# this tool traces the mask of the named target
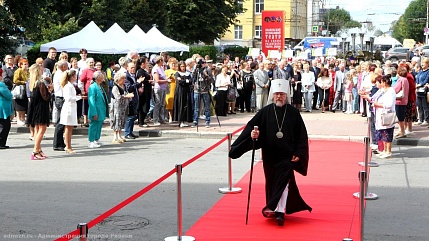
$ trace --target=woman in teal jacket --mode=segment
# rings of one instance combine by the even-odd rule
[[[12,100],[12,96],[11,92],[3,81],[2,76],[2,71],[0,68],[0,149],[6,149],[10,147],[5,145],[7,144],[6,143],[11,126],[11,121],[10,117],[11,117],[13,113]]]
[[[99,71],[95,71],[93,77],[93,82],[90,86],[88,92],[88,102],[89,104],[88,117],[91,121],[89,127],[88,134],[89,142],[89,148],[97,148],[101,146],[101,144],[99,141],[101,133],[102,126],[108,112],[108,103],[107,96],[103,88],[100,84],[104,81],[105,77],[103,73]]]

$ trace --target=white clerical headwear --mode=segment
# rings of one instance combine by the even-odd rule
[[[272,93],[281,92],[286,93],[284,94],[289,94],[289,81],[282,79],[275,79],[271,81],[271,89]]]

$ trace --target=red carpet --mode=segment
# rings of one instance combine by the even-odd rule
[[[359,222],[359,211],[358,200],[353,198],[353,193],[359,191],[358,171],[362,169],[357,163],[364,160],[364,145],[359,142],[324,141],[310,141],[310,159],[308,176],[304,177],[296,173],[297,183],[303,198],[313,209],[312,214],[306,211],[285,216],[285,226],[280,227],[271,219],[264,218],[261,213],[261,209],[265,206],[264,181],[262,163],[258,163],[254,169],[248,225],[245,225],[245,219],[247,200],[249,172],[234,186],[243,188],[243,192],[239,194],[226,194],[185,234],[192,237],[199,241],[220,240],[299,240],[318,241],[327,240],[331,241],[340,240],[347,237],[357,241],[360,235]],[[242,158],[234,161],[246,161],[250,164],[250,160]]]

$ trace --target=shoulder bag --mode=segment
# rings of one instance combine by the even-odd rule
[[[26,94],[25,85],[14,85],[14,86],[11,92],[12,92],[13,99],[24,99]]]
[[[394,125],[394,124],[399,122],[397,116],[396,117],[396,112],[392,111],[388,112],[386,112],[381,114],[381,121],[383,126],[390,126]]]

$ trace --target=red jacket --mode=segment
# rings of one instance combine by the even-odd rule
[[[409,89],[408,102],[416,103],[416,87],[415,80],[412,74],[410,73],[408,73],[406,78],[407,78],[409,85]]]

